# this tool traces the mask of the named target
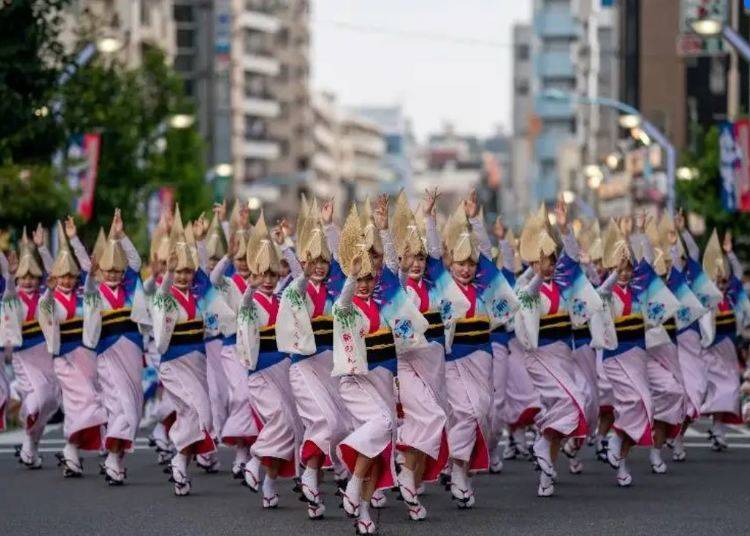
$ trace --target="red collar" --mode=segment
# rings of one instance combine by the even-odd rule
[[[632,294],[629,287],[622,287],[618,284],[614,284],[613,291],[618,297],[622,301],[623,307],[622,316],[626,316],[632,314]]]
[[[559,313],[560,299],[560,295],[559,288],[554,281],[551,281],[549,285],[543,283],[540,288],[540,292],[546,296],[550,303],[549,310],[547,314],[553,315]]]
[[[26,306],[27,310],[25,321],[29,321],[34,320],[36,312],[39,296],[39,292],[34,292],[31,294],[27,294],[24,290],[19,290],[18,295]]]
[[[377,303],[372,299],[365,300],[356,296],[353,298],[353,302],[365,315],[369,322],[369,326],[368,333],[372,333],[378,331],[380,328],[380,312]]]
[[[324,314],[327,295],[327,286],[322,282],[317,290],[311,282],[308,282],[307,287],[307,293],[313,304],[312,318],[315,318]]]
[[[243,277],[236,273],[231,276],[231,278],[239,290],[240,294],[244,294],[247,288],[247,281]]]
[[[476,310],[476,302],[477,298],[476,293],[476,289],[474,285],[470,284],[466,287],[454,279],[458,287],[463,293],[468,300],[470,304],[469,308],[466,313],[465,318],[471,318],[475,316]]]
[[[183,308],[187,315],[189,321],[195,319],[197,311],[197,305],[195,297],[189,290],[187,294],[183,294],[180,290],[173,286],[170,289],[172,295]]]
[[[730,310],[731,309],[731,305],[727,297],[724,297],[722,301],[718,304],[718,310],[721,312],[725,312]]]
[[[117,286],[114,290],[104,283],[100,283],[99,287],[100,291],[110,305],[110,309],[113,310],[122,309],[125,305],[125,294],[123,286]]]
[[[260,292],[256,291],[253,296],[256,301],[261,305],[268,315],[268,319],[267,326],[272,326],[276,324],[279,306],[279,302],[275,295],[270,298],[270,299]]]
[[[62,305],[66,312],[66,320],[74,318],[76,314],[77,302],[77,297],[75,293],[71,291],[70,298],[63,293],[55,289],[54,294],[55,299]]]
[[[420,300],[419,307],[419,311],[423,313],[429,311],[429,295],[428,291],[427,286],[423,279],[421,278],[417,281],[408,276],[406,283],[407,287],[412,289],[416,294]]]

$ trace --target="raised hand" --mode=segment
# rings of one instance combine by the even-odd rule
[[[464,208],[467,218],[473,218],[477,216],[479,212],[479,204],[477,198],[477,194],[476,189],[472,189],[469,194],[469,195],[464,201]]]
[[[568,220],[567,215],[567,206],[561,198],[557,200],[554,212],[556,219],[556,223],[561,231],[565,234],[567,231]]]
[[[498,241],[504,240],[506,233],[506,229],[502,220],[502,216],[498,216],[495,221],[493,228],[493,234]]]
[[[121,215],[121,212],[119,208],[116,208],[114,214],[112,225],[112,231],[114,234],[113,239],[119,239],[123,237],[124,231],[124,226]]]
[[[293,233],[292,227],[290,223],[286,218],[282,218],[279,223],[280,226],[283,232],[285,238],[291,237]]]
[[[442,194],[440,193],[437,187],[433,190],[425,189],[423,209],[425,215],[432,215],[435,209],[437,201]]]
[[[674,221],[676,229],[681,232],[686,229],[686,223],[684,214],[682,210],[681,208],[675,216]]]
[[[72,240],[77,234],[77,230],[75,222],[72,216],[67,216],[67,217],[64,223],[64,227],[65,233],[68,239]]]
[[[239,215],[239,222],[240,228],[245,229],[249,227],[250,211],[249,207],[245,204],[240,208]]]
[[[321,209],[321,218],[324,225],[328,225],[332,223],[333,219],[334,203],[334,198],[332,197],[323,202]]]
[[[193,235],[197,242],[203,239],[207,231],[208,226],[203,214],[201,214],[197,220],[193,222]]]
[[[646,224],[646,220],[647,220],[645,211],[636,211],[635,216],[635,229],[641,234],[645,229]]]
[[[733,249],[733,244],[731,231],[727,231],[725,235],[723,240],[722,247],[725,253],[728,254],[732,253]]]
[[[281,225],[281,220],[279,220],[276,226],[273,227],[271,231],[271,236],[274,242],[279,246],[283,245],[285,238],[284,232]]]
[[[373,213],[374,224],[378,230],[383,230],[388,229],[388,197],[386,194],[382,194],[378,197],[376,207]]]
[[[32,233],[32,240],[34,244],[35,244],[37,248],[44,246],[44,230],[40,222]]]

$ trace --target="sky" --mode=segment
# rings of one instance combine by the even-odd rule
[[[514,23],[531,21],[532,0],[312,0],[312,73],[313,89],[333,92],[343,106],[401,104],[407,116],[412,119],[416,135],[422,140],[428,133],[439,131],[446,120],[453,123],[459,133],[485,135],[492,133],[499,124],[509,131],[511,126],[512,52],[512,27]]]

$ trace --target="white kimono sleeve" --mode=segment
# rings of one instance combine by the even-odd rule
[[[0,347],[5,346],[16,347],[22,345],[22,332],[23,310],[15,289],[15,283],[13,277],[7,272],[7,266],[3,266],[3,276],[6,281],[6,287],[0,302]]]
[[[91,272],[87,272],[84,289],[83,310],[83,343],[87,348],[94,349],[97,347],[101,334],[102,324],[102,315],[103,301],[95,279]]]
[[[164,278],[161,285],[157,290],[153,298],[151,311],[152,315],[153,329],[153,336],[157,353],[162,354],[166,353],[169,346],[174,329],[178,319],[179,313],[178,305],[169,290],[171,286],[173,277],[168,273]]]
[[[276,325],[276,336],[278,349],[283,352],[300,355],[314,355],[317,351],[315,340],[309,313],[307,309],[306,294],[305,296],[307,279],[303,275],[296,278],[282,293]]]
[[[365,340],[363,335],[366,331],[362,317],[356,310],[352,303],[356,283],[356,279],[349,277],[346,281],[339,297],[333,307],[334,329],[333,360],[332,376],[355,375],[367,374],[368,369]]]
[[[48,287],[44,294],[40,298],[38,305],[38,316],[40,327],[45,338],[48,351],[53,355],[58,355],[60,348],[60,335],[59,322],[56,313],[56,305],[53,290]]]
[[[237,326],[235,356],[248,370],[256,370],[260,344],[260,332],[258,324],[258,314],[255,303],[252,297],[253,291],[249,285],[242,297],[241,304],[237,316]]]

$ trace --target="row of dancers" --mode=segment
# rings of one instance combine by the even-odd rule
[[[3,288],[0,341],[13,349],[14,391],[18,394],[25,437],[17,452],[20,463],[32,469],[43,466],[38,446],[48,420],[63,405],[65,446],[56,456],[66,478],[82,476],[81,451],[106,451],[100,471],[111,486],[126,482],[125,455],[133,450],[144,407],[143,367],[156,369],[159,389],[149,404],[156,422],[151,439],[178,497],[191,493],[190,462],[210,472],[218,470],[217,444],[234,448],[233,476],[261,496],[264,509],[279,505],[278,480],[292,478],[312,520],[326,514],[320,484],[326,468],[333,471],[342,505],[361,535],[378,531],[369,509],[383,505],[386,490],[397,487],[411,520],[424,520],[428,513],[420,497],[427,484],[442,480],[461,510],[475,505],[473,474],[501,470],[503,459],[529,455],[539,473],[538,496],[555,494],[557,457],[562,451],[573,475],[583,470],[579,452],[587,438],[615,472],[617,485],[627,488],[633,479],[628,458],[634,446],[648,446],[651,471],[661,475],[668,470],[661,451],[669,443],[675,463],[686,459],[683,438],[687,426],[701,415],[710,415],[712,448],[726,450],[726,425],[742,422],[736,334],[750,323],[750,303],[739,279],[743,273],[728,233],[721,242],[714,230],[702,256],[680,213],[658,219],[641,214],[609,223],[603,233],[595,221],[575,231],[561,202],[551,221],[544,206],[527,218],[518,240],[498,219],[489,233],[474,191],[439,225],[435,189],[413,211],[405,195],[352,205],[341,228],[333,221],[333,201],[303,200],[294,230],[284,218],[269,230],[262,212],[253,225],[248,207],[237,202],[228,222],[223,204],[214,207],[213,218],[183,224],[179,211],[164,211],[152,238],[147,268],[124,230],[121,214],[116,210],[108,235],[101,231],[90,256],[80,240],[72,217],[57,224],[57,256],[50,255],[41,227],[20,239],[17,256],[0,256]],[[8,381],[0,376],[0,408],[7,406]],[[526,435],[533,430],[535,439],[527,451]]]

